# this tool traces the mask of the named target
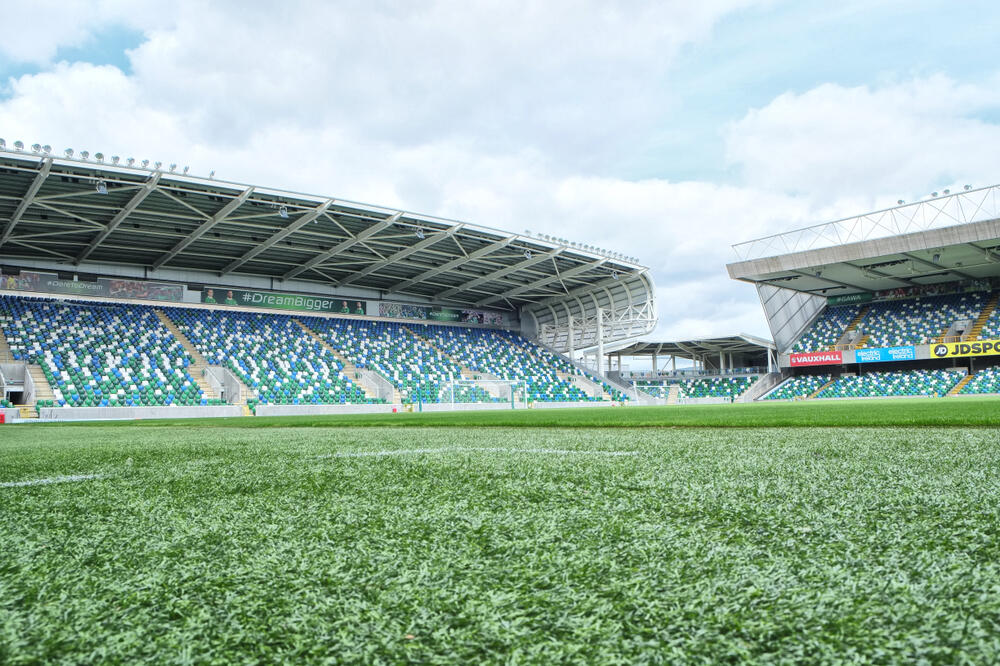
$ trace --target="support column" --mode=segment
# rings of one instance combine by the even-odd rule
[[[568,319],[568,343],[569,356],[571,360],[575,360],[574,337],[573,319],[571,315]]]
[[[656,353],[654,352],[652,355],[652,371],[654,375],[657,373],[657,366],[658,358]]]
[[[598,346],[597,351],[599,358],[604,358],[604,340],[603,317],[603,311],[599,309],[597,311],[597,342]],[[601,363],[599,359],[598,364],[598,368],[600,368]],[[610,357],[608,361],[610,372]]]
[[[676,375],[676,356],[672,355],[671,356],[671,372]]]

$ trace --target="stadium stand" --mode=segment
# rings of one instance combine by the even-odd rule
[[[832,380],[832,376],[829,372],[815,375],[800,375],[791,377],[780,384],[773,390],[764,396],[764,400],[783,400],[807,398],[818,391]]]
[[[854,398],[902,396],[944,396],[965,376],[960,373],[942,369],[916,369],[900,371],[872,372],[859,375],[842,376],[818,393],[817,398]]]
[[[994,367],[983,369],[971,376],[967,383],[957,392],[964,395],[987,394],[995,394],[1000,393],[1000,367]]]
[[[796,342],[791,351],[796,352],[806,352],[826,350],[836,345],[844,333],[861,312],[861,308],[855,305],[829,306],[823,312]]]
[[[380,401],[369,396],[343,373],[343,364],[299,327],[291,317],[243,312],[226,312],[169,307],[163,309],[166,314],[188,338],[209,363],[226,366],[257,393],[256,401],[263,404],[366,404]]]
[[[747,391],[759,377],[745,375],[737,376],[701,377],[696,378],[658,381],[654,380],[636,380],[636,386],[642,391],[658,398],[669,399],[672,386],[677,386],[677,397],[681,399],[719,398],[733,401]]]
[[[930,343],[942,338],[954,322],[977,318],[989,299],[988,291],[966,293],[873,303],[870,310],[860,326],[867,337],[866,346],[875,347]]]
[[[39,365],[55,399],[41,399],[38,406],[139,406],[206,405],[210,403],[187,370],[191,362],[180,344],[156,317],[151,309],[142,306],[68,302],[4,296],[0,298],[0,324],[15,359]]]
[[[992,302],[995,307],[984,321],[978,336],[979,339],[1000,339],[1000,309],[996,309],[996,295],[994,295]]]

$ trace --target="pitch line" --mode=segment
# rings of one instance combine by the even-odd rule
[[[538,448],[529,449],[490,447],[452,447],[450,448],[429,448],[344,452],[323,454],[314,457],[318,459],[368,457],[381,457],[424,454],[443,453],[483,452],[563,455],[592,455],[617,457],[638,455],[639,451],[593,450],[577,450]]]
[[[74,482],[104,478],[105,475],[99,474],[88,474],[86,475],[72,475],[22,481],[0,482],[0,488],[22,487],[29,486],[45,485],[61,483]]]

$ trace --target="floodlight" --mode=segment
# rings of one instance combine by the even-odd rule
[[[96,186],[96,190],[99,194],[106,195],[108,194],[108,190],[106,182],[102,179],[103,180],[98,180]]]
[[[74,152],[72,148],[69,148],[65,149],[64,153],[67,158],[72,158],[74,154]]]
[[[97,161],[99,162],[103,162],[104,160],[104,154],[100,152],[96,152],[94,156]]]
[[[215,174],[215,171],[213,170],[211,171],[210,172],[208,178],[210,179],[214,178]]]
[[[127,158],[126,163],[128,167],[132,167],[135,163],[135,158],[131,157]]]
[[[42,146],[42,152],[46,154],[50,153],[52,149],[50,145],[47,144]]]
[[[149,160],[147,159],[143,159],[141,162],[141,167],[143,168],[147,168],[149,164]]]
[[[972,189],[972,186],[968,184],[967,183],[964,187],[965,190],[968,191]],[[2,143],[1,143],[0,144],[1,147],[2,145]],[[0,142],[1,142],[3,141],[1,139]]]
[[[940,253],[934,253],[932,257],[932,261],[935,263],[939,262],[941,256]]]
[[[14,143],[14,148],[19,151],[23,150],[24,146],[24,145],[23,141],[17,139]]]
[[[619,279],[619,275],[618,271],[612,271],[612,277],[614,280],[618,280]]]
[[[31,148],[32,152],[37,153],[41,151],[41,145],[37,143],[33,144],[32,144]]]
[[[170,172],[174,172],[176,170],[177,166],[175,163],[173,163],[169,165],[169,170]]]
[[[281,205],[278,209],[278,213],[280,217],[284,219],[288,219],[289,216],[287,207],[285,205]]]
[[[85,160],[89,159],[90,155],[89,151],[85,150],[82,150],[80,154],[81,159]]]
[[[524,252],[524,256],[527,260],[532,258],[532,254],[531,250],[526,249]]]
[[[185,176],[188,172],[190,167],[188,166],[184,166],[182,172]]]
[[[158,161],[154,163],[154,167],[156,170],[160,170],[162,166],[162,162]]]
[[[944,189],[943,192],[943,194],[948,195],[950,194],[950,190],[948,189]]]
[[[0,149],[5,149],[6,147],[6,142],[4,139],[0,138]]]
[[[417,228],[415,234],[418,239],[422,240],[426,237],[422,228]]]
[[[901,205],[905,203],[904,200],[900,199],[898,200],[897,201],[897,205]]]
[[[115,155],[111,158],[113,165],[118,165],[120,161],[120,157],[116,155]]]
[[[931,193],[931,196],[936,198],[937,196],[938,198],[938,191],[937,193],[936,191]]]
[[[531,235],[531,231],[527,229],[525,229],[525,232],[524,232],[526,236],[530,236]]]

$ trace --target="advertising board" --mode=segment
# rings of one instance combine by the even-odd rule
[[[790,365],[794,367],[824,365],[834,365],[843,363],[843,355],[841,351],[827,351],[821,352],[798,353],[790,354]]]
[[[884,362],[902,361],[913,360],[916,358],[916,348],[912,346],[900,346],[884,348],[868,348],[855,350],[856,362],[861,363]]]
[[[946,343],[932,343],[930,346],[932,358],[946,358],[980,356],[993,356],[1000,355],[1000,340],[981,340],[981,341]]]
[[[367,301],[330,296],[314,296],[254,290],[246,290],[221,287],[206,287],[202,289],[201,303],[208,304],[254,307],[291,311],[333,313],[361,315],[367,314]]]

